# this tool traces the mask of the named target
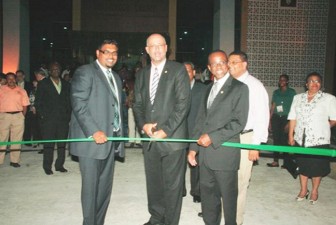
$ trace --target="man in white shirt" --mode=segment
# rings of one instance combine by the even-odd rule
[[[267,92],[262,83],[256,78],[249,74],[247,69],[248,65],[248,61],[246,53],[239,51],[234,51],[229,56],[228,64],[229,66],[229,71],[232,76],[247,85],[249,89],[249,108],[247,124],[240,136],[241,143],[248,144],[259,144],[267,142],[268,135],[269,115],[269,100]],[[240,168],[238,172],[238,188],[237,211],[237,224],[239,225],[243,224],[243,216],[246,202],[247,190],[251,176],[253,162],[259,159],[259,151],[255,150],[248,150],[242,149],[241,152]]]

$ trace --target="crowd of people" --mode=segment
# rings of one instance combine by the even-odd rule
[[[195,203],[201,203],[202,210],[199,214],[207,225],[220,225],[223,211],[226,225],[243,225],[247,192],[252,173],[253,162],[259,160],[259,151],[222,146],[222,142],[234,142],[246,144],[262,144],[268,142],[269,131],[273,132],[273,145],[306,147],[309,154],[309,148],[330,148],[330,128],[336,125],[336,97],[322,91],[322,76],[315,71],[306,76],[306,92],[298,94],[289,85],[289,76],[285,74],[279,76],[278,89],[273,92],[270,108],[268,94],[263,84],[248,71],[248,55],[241,51],[234,51],[227,55],[223,50],[215,50],[209,54],[207,68],[213,79],[196,79],[196,68],[192,62],[177,63],[166,58],[168,48],[165,38],[161,35],[156,33],[148,36],[145,49],[151,59],[148,65],[137,64],[133,70],[129,70],[126,65],[122,65],[118,73],[112,70],[118,60],[118,43],[114,40],[103,40],[96,48],[96,60],[73,71],[67,67],[64,71],[58,62],[50,62],[48,69],[42,67],[34,72],[35,80],[30,83],[26,81],[24,71],[20,70],[0,76],[0,141],[43,140],[51,141],[43,144],[43,169],[46,175],[52,175],[54,150],[57,149],[57,158],[54,164],[54,170],[65,174],[68,170],[64,167],[66,143],[55,143],[51,140],[72,138],[93,138],[93,143],[73,142],[69,144],[70,154],[78,157],[79,165],[82,177],[82,191],[81,196],[83,215],[83,225],[103,225],[110,199],[113,181],[115,157],[125,158],[125,143],[130,147],[142,147],[143,151],[146,181],[149,219],[144,225],[175,225],[179,224],[183,196],[187,195],[185,175],[188,161],[190,168],[191,194]],[[318,191],[322,178],[330,173],[329,157],[297,153],[296,158],[300,180],[300,191],[295,200],[299,202],[309,198],[310,205],[318,202]],[[15,168],[19,168],[21,144],[9,145],[10,165]],[[196,139],[197,143],[153,141],[140,142],[139,137],[158,139]],[[108,142],[108,137],[122,137],[136,138],[126,143],[112,140]],[[280,154],[274,153],[274,162],[267,163],[267,167],[279,167]],[[7,146],[0,146],[0,164],[4,163]],[[311,192],[308,188],[308,179],[312,180]],[[282,168],[288,167],[285,159]]]

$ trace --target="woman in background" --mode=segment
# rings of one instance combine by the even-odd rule
[[[330,128],[336,124],[336,100],[335,96],[329,94],[321,91],[322,76],[317,72],[309,73],[306,79],[306,85],[307,91],[294,97],[290,112],[288,116],[289,126],[288,143],[292,146],[297,145],[305,147],[318,148],[329,148],[330,140]],[[308,179],[312,178],[312,186],[309,203],[316,204],[318,197],[318,189],[322,178],[330,173],[330,163],[328,157],[311,155],[298,155],[297,160],[299,171],[301,189],[296,199],[298,202],[308,198],[309,192],[307,185],[308,185]]]

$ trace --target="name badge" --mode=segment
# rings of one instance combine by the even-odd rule
[[[277,108],[277,112],[283,112],[283,107],[284,106],[280,105],[275,108]]]

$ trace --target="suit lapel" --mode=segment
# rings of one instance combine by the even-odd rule
[[[210,108],[207,110],[211,110],[213,108],[212,105],[213,106],[220,103],[221,102],[229,95],[226,94],[230,92],[230,91],[233,78],[230,75],[216,96]],[[211,87],[209,90],[208,97],[211,90]],[[208,99],[207,97],[206,101]]]
[[[105,75],[96,62],[94,62],[94,66],[96,71],[97,76],[104,84],[104,85],[108,90],[111,94],[113,94],[110,86],[109,85],[109,84]]]

